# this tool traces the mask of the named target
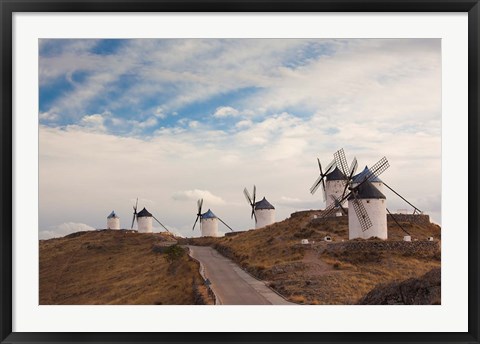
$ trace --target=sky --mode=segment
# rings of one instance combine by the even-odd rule
[[[39,44],[39,239],[61,236],[81,230],[106,228],[106,218],[113,209],[120,216],[121,228],[130,228],[135,200],[139,198],[139,210],[145,207],[171,231],[182,236],[199,236],[199,227],[192,231],[199,197],[204,199],[204,211],[210,209],[235,230],[247,230],[255,227],[242,189],[257,187],[257,199],[264,197],[276,208],[276,221],[284,220],[296,211],[326,207],[320,191],[311,196],[309,190],[319,174],[317,158],[326,166],[333,158],[333,153],[343,147],[349,164],[355,156],[359,164],[358,172],[386,156],[391,166],[379,177],[431,218],[433,222],[441,224],[441,46],[438,39],[119,39],[40,39]],[[414,210],[391,192],[385,191],[390,212]],[[224,233],[230,231],[220,223],[219,232]],[[154,231],[164,231],[159,225],[154,225]]]

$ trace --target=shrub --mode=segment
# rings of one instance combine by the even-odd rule
[[[176,245],[172,245],[165,249],[164,253],[166,254],[166,258],[169,263],[171,263],[178,260],[184,256],[185,254],[185,250],[181,247],[179,245],[175,244]]]

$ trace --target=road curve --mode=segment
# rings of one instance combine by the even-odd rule
[[[204,273],[211,283],[211,287],[217,297],[217,303],[224,305],[293,305],[277,294],[265,285],[264,282],[257,280],[241,269],[239,266],[210,247],[198,246],[188,246],[191,256],[202,264],[204,269]]]

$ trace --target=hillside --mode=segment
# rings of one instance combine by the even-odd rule
[[[213,246],[220,252],[236,262],[253,275],[268,282],[270,286],[293,302],[309,304],[355,304],[365,295],[379,284],[398,282],[411,278],[419,277],[434,268],[440,267],[440,227],[434,224],[412,224],[405,222],[399,222],[411,235],[413,242],[405,242],[401,241],[405,234],[394,221],[388,221],[389,240],[385,241],[372,239],[348,241],[348,222],[346,217],[336,217],[321,221],[315,218],[322,211],[307,211],[292,214],[290,218],[261,229],[239,233],[220,238],[197,238],[188,240],[192,244]],[[310,243],[306,245],[301,245],[301,239],[308,239]],[[332,237],[332,242],[322,241],[327,235]],[[434,241],[425,240],[430,236],[434,237]]]
[[[173,236],[163,233],[148,234],[116,230],[79,232],[60,238],[40,241],[40,305],[57,304],[198,304],[211,303],[199,272],[199,265],[187,255],[184,249],[176,245],[176,240]]]

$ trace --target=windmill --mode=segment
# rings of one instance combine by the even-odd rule
[[[220,236],[218,232],[218,221],[222,222],[223,224],[233,232],[233,229],[229,226],[221,219],[214,214],[209,208],[207,212],[202,214],[203,199],[197,200],[197,207],[198,207],[196,219],[192,228],[193,231],[197,223],[200,218],[200,226],[201,236],[204,237],[209,236],[216,237]]]
[[[274,206],[267,201],[265,197],[260,201],[256,202],[256,187],[254,184],[253,189],[253,197],[250,196],[250,194],[246,188],[244,188],[244,194],[247,201],[252,209],[251,214],[251,218],[255,218],[255,229],[261,228],[274,223],[275,221],[275,210]]]
[[[138,232],[149,233],[153,233],[152,218],[158,223],[168,232],[170,232],[161,222],[144,207],[141,211],[137,213],[138,202],[138,198],[137,198],[135,206],[133,206],[134,211],[133,216],[131,227],[132,230],[134,225],[135,219],[137,222]]]
[[[321,216],[323,218],[329,217],[335,211],[337,206],[343,204],[347,199],[350,207],[355,210],[349,212],[349,238],[351,239],[359,237],[364,238],[368,238],[374,236],[387,239],[386,209],[385,196],[371,184],[370,179],[377,177],[386,170],[389,166],[388,160],[384,157],[375,164],[359,183],[355,185],[351,183],[354,168],[350,167],[349,173],[345,182],[344,190],[342,198],[336,198],[323,212]],[[337,154],[339,159],[343,160],[342,156],[342,152]],[[341,162],[339,163],[345,166],[342,169],[347,165]],[[372,228],[374,228],[367,233],[364,233]],[[356,164],[352,162],[352,167]]]
[[[107,229],[120,229],[120,219],[115,212],[116,211],[113,211],[108,215],[107,220]]]
[[[334,158],[331,163],[327,167],[324,173],[319,159],[317,158],[320,171],[320,175],[310,189],[310,191],[313,195],[321,184],[323,192],[323,198],[326,203],[326,209],[333,204],[337,204],[336,208],[338,208],[338,204],[336,201],[341,200],[344,196],[349,185],[358,166],[357,160],[355,157],[352,161],[349,169],[348,166],[347,161],[343,148],[334,153]]]

